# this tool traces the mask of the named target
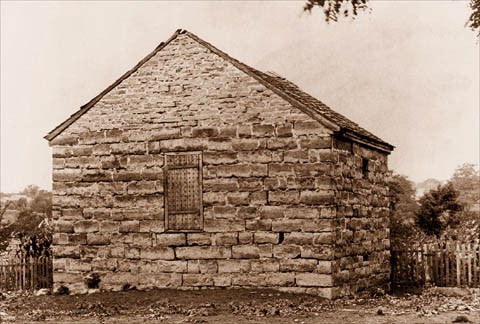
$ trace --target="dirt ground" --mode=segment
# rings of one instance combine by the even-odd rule
[[[132,324],[143,323],[243,323],[247,324],[274,323],[285,324],[342,323],[396,323],[401,324],[428,323],[480,323],[480,294],[476,291],[453,291],[446,294],[434,289],[426,290],[419,294],[400,294],[329,301],[314,296],[289,294],[266,290],[250,290],[240,289],[184,291],[160,289],[145,291],[99,292],[86,295],[62,296],[56,295],[38,296],[3,294],[0,303],[0,323],[73,323],[78,324],[109,323]]]

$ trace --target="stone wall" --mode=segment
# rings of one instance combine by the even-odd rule
[[[335,257],[333,261],[335,294],[342,296],[354,294],[365,289],[376,293],[380,288],[388,292],[390,279],[389,203],[387,181],[388,171],[386,154],[355,144],[346,144],[341,141],[335,141],[333,153],[338,158],[336,180],[337,214],[335,229]]]
[[[332,298],[371,284],[366,273],[382,276],[385,251],[384,233],[385,189],[382,178],[387,158],[359,148],[347,153],[333,147],[332,132],[229,63],[186,35],[181,34],[134,73],[106,95],[50,143],[53,148],[53,204],[55,223],[54,248],[55,288],[66,284],[74,293],[86,290],[84,278],[93,271],[101,275],[100,288],[119,289],[126,284],[139,287],[273,287],[289,291],[313,293]],[[201,151],[203,159],[203,231],[192,233],[166,232],[164,216],[164,153],[179,151]],[[367,154],[372,163],[368,178],[359,177],[359,158]],[[368,250],[369,262],[359,259]]]

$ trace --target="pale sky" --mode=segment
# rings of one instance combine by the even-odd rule
[[[16,192],[33,183],[47,189],[51,189],[51,149],[42,137],[132,67],[178,28],[186,29],[243,62],[264,71],[268,70],[277,72],[327,104],[396,147],[389,160],[390,168],[418,182],[428,178],[449,179],[457,165],[467,162],[479,164],[480,101],[479,96],[479,43],[474,32],[464,26],[470,12],[467,1],[415,1],[369,1],[373,11],[361,15],[356,19],[327,24],[319,8],[311,14],[301,12],[304,1],[238,2],[225,1],[159,2],[1,2],[1,171],[0,192]]]

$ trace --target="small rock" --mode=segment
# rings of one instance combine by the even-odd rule
[[[45,288],[41,288],[43,289],[40,289],[36,291],[35,292],[35,296],[42,296],[49,295],[50,293],[50,289]]]
[[[385,315],[382,309],[380,308],[379,308],[376,313],[378,316],[382,316]]]

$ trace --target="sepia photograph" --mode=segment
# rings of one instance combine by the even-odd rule
[[[314,324],[375,323],[389,324],[480,323],[480,0],[454,0],[126,1],[24,1],[0,0],[0,323],[67,323],[84,324],[189,323]]]

